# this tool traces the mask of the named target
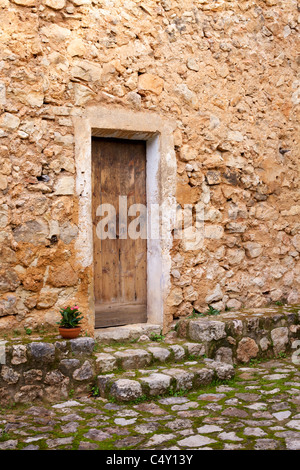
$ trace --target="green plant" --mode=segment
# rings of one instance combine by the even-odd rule
[[[74,305],[76,306],[70,307],[70,306],[63,308],[60,309],[61,319],[57,324],[61,327],[66,328],[73,328],[78,327],[83,317],[78,309],[78,306]]]
[[[32,330],[29,328],[24,327],[25,331],[25,332],[27,335],[31,335],[32,334]]]
[[[150,334],[150,339],[153,341],[160,342],[164,340],[165,338],[166,337],[161,334],[153,333]]]
[[[203,316],[203,313],[200,312],[194,308],[193,309],[192,314],[187,318],[198,318]]]
[[[91,385],[90,392],[90,396],[95,397],[101,396],[100,395],[100,391],[98,386],[96,385],[92,386]]]
[[[197,359],[196,355],[192,354],[191,353],[188,357],[188,360],[191,361],[195,361]]]
[[[279,353],[277,357],[280,358],[286,358],[287,356],[288,355],[284,352],[283,351],[279,352]]]
[[[174,397],[181,397],[185,395],[186,394],[186,390],[182,389],[176,390],[172,387],[170,387],[170,389],[168,391],[168,395]]]
[[[0,436],[0,442],[3,442],[9,439],[9,435],[8,433],[4,431]]]
[[[214,308],[210,305],[208,309],[205,313],[205,315],[218,315],[220,314],[220,310]]]

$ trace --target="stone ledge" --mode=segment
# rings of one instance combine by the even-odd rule
[[[235,374],[234,366],[215,361],[207,361],[203,364],[195,362],[187,362],[177,367],[167,368],[163,367],[154,371],[145,371],[144,377],[133,377],[128,378],[128,374],[123,374],[121,377],[113,374],[100,375],[97,379],[97,382],[101,397],[106,398],[111,398],[123,402],[128,402],[140,399],[143,397],[150,397],[166,395],[172,392],[197,389],[207,385],[216,379],[223,381],[227,381],[233,378]]]
[[[177,323],[176,330],[179,338],[183,338],[197,342],[203,346],[204,351],[207,356],[223,362],[233,363],[247,363],[252,360],[263,358],[273,358],[292,351],[294,341],[300,338],[300,316],[298,307],[255,309],[241,312],[225,313],[214,316],[202,316],[182,319]]]
[[[97,341],[101,341],[101,343],[126,342],[138,339],[142,335],[148,335],[148,336],[152,333],[157,334],[161,334],[162,329],[161,325],[146,323],[142,323],[138,324],[135,324],[123,326],[95,329],[94,336]]]
[[[58,340],[53,342],[33,341],[26,344],[5,344],[5,355],[2,354],[2,364],[0,364],[0,403],[4,405],[14,403],[27,403],[39,399],[49,401],[68,397],[71,390],[76,390],[77,393],[86,394],[90,383],[96,372],[93,355],[95,339],[87,337],[83,337],[70,340]]]

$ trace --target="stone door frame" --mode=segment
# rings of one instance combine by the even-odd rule
[[[91,165],[92,151],[92,137],[108,137],[127,139],[142,140],[146,141],[146,181],[148,216],[149,220],[152,212],[148,209],[153,204],[164,207],[163,216],[159,223],[169,228],[164,231],[164,237],[157,239],[148,239],[147,245],[147,323],[163,325],[166,300],[170,289],[170,277],[171,263],[170,250],[172,246],[172,230],[174,226],[176,201],[176,173],[177,169],[173,138],[173,133],[176,127],[176,123],[151,112],[137,112],[114,107],[110,108],[94,105],[88,107],[80,114],[73,117],[75,140],[76,192],[78,199],[78,223],[79,233],[76,242],[76,261],[79,269],[91,268],[93,280],[93,269],[92,196]],[[90,326],[95,323],[94,304],[94,286],[92,281],[89,287],[89,310],[88,314]]]

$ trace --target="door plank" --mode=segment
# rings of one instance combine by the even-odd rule
[[[92,138],[92,179],[93,199],[92,203],[94,250],[94,283],[96,327],[119,325],[146,322],[147,298],[147,239],[120,239],[119,214],[119,196],[126,196],[128,209],[132,204],[146,204],[146,151],[145,142],[116,139]],[[97,236],[96,231],[97,224],[101,218],[96,216],[97,206],[105,203],[112,204],[116,210],[116,228],[117,238],[100,240]],[[126,224],[129,224],[134,217],[129,217]]]

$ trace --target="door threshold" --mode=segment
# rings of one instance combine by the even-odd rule
[[[94,329],[94,338],[99,342],[109,343],[110,342],[127,342],[134,340],[138,340],[142,335],[161,334],[162,326],[158,324],[142,323],[138,323],[136,324],[132,324],[112,327],[98,328]]]

